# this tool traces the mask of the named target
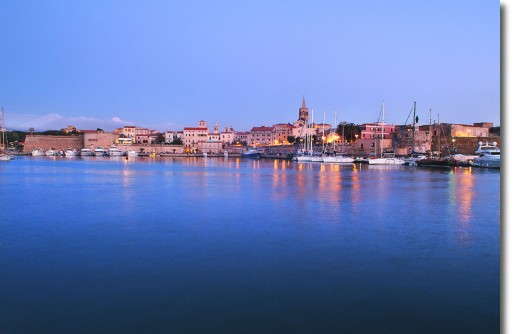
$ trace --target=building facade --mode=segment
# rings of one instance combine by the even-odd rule
[[[197,149],[197,143],[209,140],[208,139],[208,135],[209,131],[205,121],[198,121],[198,127],[185,127],[183,131],[183,137],[184,147],[191,149]]]
[[[260,126],[258,127],[254,127],[251,129],[249,138],[248,145],[271,145],[274,141],[274,127]]]

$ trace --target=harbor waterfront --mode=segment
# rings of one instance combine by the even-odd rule
[[[500,169],[466,167],[434,168],[388,165],[301,163],[289,160],[235,158],[109,157],[18,156],[12,161],[0,164],[0,269],[0,333],[374,333],[500,333]]]

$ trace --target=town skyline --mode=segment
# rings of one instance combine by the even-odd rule
[[[422,119],[430,108],[446,123],[467,123],[488,120],[500,125],[500,3],[445,2],[429,4],[404,1],[393,3],[375,2],[359,3],[338,1],[297,3],[288,1],[248,4],[232,1],[214,4],[202,1],[196,4],[162,2],[126,4],[116,1],[101,4],[84,2],[69,3],[47,2],[46,3],[6,2],[0,15],[0,42],[6,46],[1,64],[0,101],[6,111],[6,125],[15,128],[56,128],[70,124],[85,128],[98,126],[109,129],[129,124],[164,130],[177,129],[194,124],[200,119],[241,129],[250,128],[255,125],[289,122],[303,95],[317,115],[338,113],[340,119],[358,124],[376,121],[381,102],[386,101],[386,120],[391,123],[403,123],[415,100]]]
[[[47,115],[38,119],[25,121],[14,126],[6,121],[6,130],[29,131],[31,129],[37,132],[63,129],[71,125],[78,129],[85,130],[92,130],[100,128],[108,132],[114,131],[122,127],[129,126],[133,126],[141,128],[146,128],[162,132],[171,131],[181,131],[185,128],[195,126],[201,120],[206,122],[208,127],[232,128],[236,131],[248,131],[254,127],[267,126],[272,126],[276,124],[292,124],[300,119],[294,119],[294,111],[289,120],[284,121],[280,120],[269,124],[263,123],[251,125],[249,128],[238,128],[232,125],[232,121],[226,122],[220,122],[216,120],[212,122],[199,118],[191,123],[177,128],[164,128],[164,126],[147,126],[151,123],[138,124],[130,121],[125,121],[117,117],[109,122],[105,120],[100,120],[89,117],[66,118],[59,115]],[[491,120],[485,119],[481,116],[477,119],[462,123],[450,122],[441,118],[439,113],[433,113],[431,108],[426,111],[415,111],[417,118],[417,123],[421,125],[440,123],[450,123],[470,125],[479,122],[490,122],[497,126],[501,126]],[[315,113],[314,109],[307,107],[309,111],[309,117],[315,116],[311,122],[317,124],[327,124],[334,125],[334,117],[336,116],[336,125],[342,122],[357,124],[357,125],[374,123],[380,121],[380,110],[378,111],[377,118],[372,120],[360,123],[356,123],[346,119],[339,119],[337,110],[330,113],[323,112],[319,115]],[[389,118],[384,119],[387,124],[401,125],[412,123],[411,119],[414,107],[416,107],[416,101],[413,101],[412,107],[404,117],[405,122],[390,122]],[[302,96],[301,107],[305,106],[305,97]],[[41,124],[40,128],[30,125],[32,124]]]

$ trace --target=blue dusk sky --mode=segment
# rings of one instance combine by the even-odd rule
[[[0,105],[4,107],[6,128],[25,130],[33,126],[37,131],[62,128],[70,124],[82,129],[102,128],[109,131],[124,125],[144,126],[160,130],[180,130],[204,119],[212,129],[215,122],[222,128],[230,125],[242,132],[257,126],[296,121],[303,96],[320,123],[324,113],[331,124],[336,110],[338,120],[359,124],[377,121],[382,102],[386,105],[386,122],[404,125],[415,100],[421,125],[429,123],[429,109],[433,121],[468,124],[485,121],[500,125],[500,3],[495,1],[347,1],[343,0],[329,1],[158,1],[45,1],[1,0],[0,21]]]

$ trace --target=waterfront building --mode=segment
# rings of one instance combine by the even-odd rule
[[[165,139],[165,143],[170,144],[175,140],[177,139],[181,139],[183,142],[183,131],[166,131],[164,135]]]
[[[61,129],[63,132],[68,133],[73,133],[78,132],[77,128],[71,125],[69,125],[65,128]]]
[[[402,125],[396,127],[396,135],[394,145],[397,154],[409,154],[413,152],[424,153],[433,152],[433,154],[452,154],[456,153],[471,154],[476,150],[478,141],[499,141],[499,136],[490,132],[493,127],[493,123],[486,122],[482,122],[471,125],[444,123],[436,123],[429,125],[421,125],[415,124],[414,131],[412,125]]]
[[[150,135],[148,134],[136,134],[134,142],[137,144],[146,144],[150,143]]]
[[[136,130],[136,126],[125,126],[122,128],[120,128],[116,130],[115,131],[117,135],[117,143],[119,143],[130,144],[135,142]]]
[[[208,141],[208,128],[205,121],[202,120],[198,122],[198,127],[185,127],[183,131],[184,141],[184,147],[191,149],[197,149],[197,142]]]
[[[235,131],[234,129],[230,127],[226,127],[220,134],[220,139],[225,145],[230,144],[234,142],[235,135]]]
[[[271,145],[274,141],[274,128],[272,127],[264,126],[260,126],[258,127],[253,127],[250,132],[250,139],[248,142],[249,145]]]
[[[284,145],[289,143],[288,141],[288,137],[292,137],[295,135],[293,135],[295,127],[291,124],[279,123],[281,124],[277,124],[273,125],[273,143],[276,145],[282,144]]]
[[[222,141],[208,140],[208,141],[197,142],[197,148],[200,153],[215,154],[220,154],[224,151],[222,151],[223,147],[223,143]]]
[[[83,147],[93,149],[97,147],[101,147],[106,148],[110,147],[116,140],[116,136],[115,132],[105,132],[101,130],[83,130],[84,140]]]
[[[393,141],[397,133],[395,125],[379,122],[374,123],[369,123],[360,125],[361,132],[356,141],[352,145],[354,150],[360,155],[367,155],[374,152],[379,152],[381,143],[382,143],[382,150],[387,151],[394,150]]]
[[[249,143],[250,143],[250,132],[235,132],[234,135],[234,141],[231,143],[234,143],[246,145]]]

